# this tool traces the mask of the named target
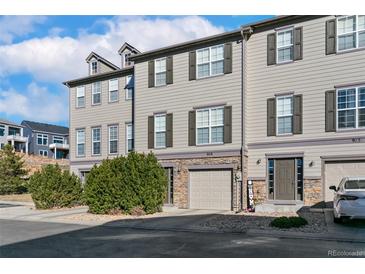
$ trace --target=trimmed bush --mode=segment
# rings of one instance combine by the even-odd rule
[[[84,189],[83,200],[89,207],[90,213],[103,214],[109,214],[117,212],[123,212],[129,214],[135,214],[139,215],[145,213],[150,214],[161,210],[166,193],[167,182],[167,178],[164,170],[158,162],[155,156],[151,153],[147,155],[132,152],[126,157],[119,157],[103,160],[99,166],[94,166],[88,175]]]
[[[30,178],[29,185],[29,189],[36,208],[45,209],[63,207],[71,207],[80,204],[82,193],[82,186],[79,178],[75,175],[66,170],[62,171],[58,164],[54,165],[47,165],[39,172],[34,173]]]
[[[281,228],[293,228],[293,227],[297,228],[308,224],[307,220],[301,217],[297,217],[293,216],[294,217],[280,217],[276,218],[271,222],[271,226]]]

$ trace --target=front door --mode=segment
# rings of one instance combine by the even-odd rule
[[[276,159],[275,162],[275,200],[295,200],[295,190],[296,186],[295,173],[295,159]]]

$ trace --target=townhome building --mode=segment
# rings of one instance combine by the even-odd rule
[[[21,124],[24,128],[24,134],[28,139],[28,153],[45,157],[57,159],[69,159],[69,130],[67,127],[36,122],[32,121],[24,120]]]
[[[3,145],[9,144],[18,152],[28,153],[28,138],[23,134],[24,127],[16,123],[4,119],[0,119],[0,149],[1,149],[5,146]]]
[[[333,193],[329,189],[329,185],[338,185],[343,177],[365,175],[365,45],[365,16],[286,16],[260,23],[242,27],[244,33],[249,36],[246,43],[246,62],[245,107],[247,116],[245,129],[248,155],[248,180],[254,185],[254,199],[266,208],[290,204],[294,206],[313,205],[333,200]]]

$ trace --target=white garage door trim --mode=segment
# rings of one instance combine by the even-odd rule
[[[209,168],[211,169],[205,168],[201,169],[193,168],[194,169],[189,169],[188,186],[188,204],[189,208],[200,209],[213,209],[228,210],[232,210],[233,207],[232,203],[233,199],[233,170],[230,168],[214,168],[216,169]],[[227,206],[226,208],[220,207],[221,208],[205,207],[196,207],[192,202],[192,174],[193,174],[198,172],[228,172],[230,177],[229,181],[229,184],[230,185],[226,185],[227,187],[226,191],[227,190],[229,186],[229,204],[227,200],[226,204]]]

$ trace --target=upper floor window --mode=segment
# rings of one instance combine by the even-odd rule
[[[20,128],[10,127],[8,129],[8,135],[12,135],[16,136],[21,134],[21,130]]]
[[[129,59],[131,55],[131,52],[126,52],[128,53],[124,53],[123,56],[124,60],[123,61],[124,66],[122,67],[127,67],[131,66],[132,63]]]
[[[96,83],[92,83],[92,103],[93,105],[100,104],[101,102],[101,82],[94,82]]]
[[[85,131],[84,129],[80,129],[76,131],[76,142],[77,146],[76,155],[80,157],[81,156],[85,156]]]
[[[112,79],[110,80],[109,81],[109,102],[115,102],[119,100],[118,87],[118,79]]]
[[[46,134],[37,134],[37,143],[38,145],[42,145],[47,146],[48,144],[48,135]]]
[[[133,146],[133,125],[132,123],[128,123],[127,125],[126,123],[126,135],[127,150],[128,152],[133,151],[134,147]]]
[[[64,138],[60,136],[54,136],[53,139],[53,143],[64,144]]]
[[[85,87],[83,86],[81,87],[77,87],[76,92],[76,107],[80,108],[81,107],[85,107]]]
[[[276,53],[277,59],[277,63],[287,62],[289,61],[293,61],[293,50],[294,46],[293,41],[293,30],[292,28],[290,29],[286,29],[278,31],[277,32],[277,55]]]
[[[196,111],[196,123],[197,135],[196,139],[198,145],[205,144],[220,144],[224,142],[224,107],[216,107],[214,108],[201,109]]]
[[[126,100],[130,100],[133,99],[133,84],[130,82],[133,81],[132,76],[133,75],[129,75],[127,76],[126,77],[126,90],[125,88],[126,94]]]
[[[167,85],[166,84],[166,58],[162,58],[160,59],[156,59],[155,62],[155,86]]]
[[[361,87],[355,87],[344,89],[337,89],[337,129],[360,128],[365,127],[365,86]]]
[[[154,137],[155,143],[155,148],[165,148],[166,146],[166,114],[159,114],[154,116],[154,122],[155,128],[154,126],[155,131],[154,133],[155,135],[155,139]]]
[[[92,61],[91,64],[91,73],[92,75],[97,73],[98,71],[98,62],[96,61]]]
[[[99,127],[95,127],[97,128],[92,128],[92,155],[100,155],[101,153],[101,128]]]
[[[276,98],[277,126],[277,135],[290,134],[294,133],[293,132],[293,96],[291,95],[289,96],[280,96]]]
[[[198,50],[197,49],[196,55],[197,53],[197,78],[202,78],[216,75],[223,74],[224,72],[224,45],[216,45],[218,46],[214,46]]]
[[[338,51],[342,51],[357,48],[365,47],[365,15],[355,15],[349,16],[341,17],[337,19],[337,47]]]
[[[118,152],[118,126],[116,125],[112,125],[114,126],[109,126],[108,130],[109,132],[109,154],[117,154]]]
[[[0,125],[0,136],[4,136],[5,134],[5,126],[4,125]]]

